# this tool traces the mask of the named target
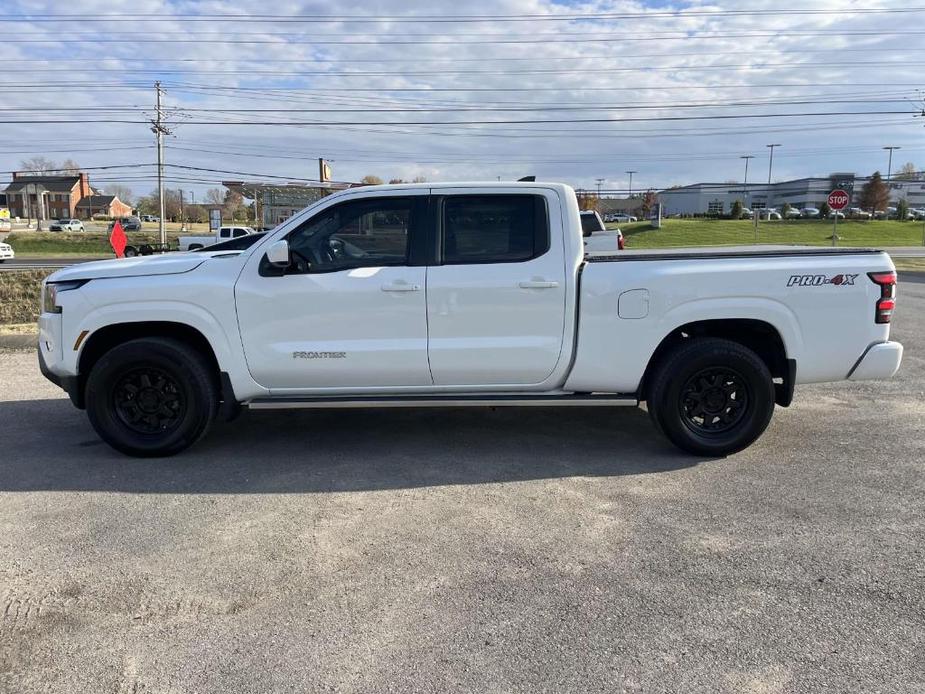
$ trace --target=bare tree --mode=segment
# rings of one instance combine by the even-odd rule
[[[22,171],[37,174],[37,175],[46,174],[57,171],[59,167],[55,162],[42,156],[34,156],[21,162],[21,167]]]
[[[417,176],[412,179],[412,183],[422,183],[427,182],[427,181],[426,177],[422,176]]]
[[[225,201],[225,194],[221,189],[213,188],[206,191],[205,202],[210,205],[224,205]]]
[[[118,184],[110,184],[105,187],[105,194],[116,196],[119,200],[128,205],[132,205],[134,200],[134,194],[131,188]]]
[[[63,174],[76,174],[80,173],[81,169],[80,165],[77,162],[70,158],[66,158],[58,168],[59,172]]]
[[[893,176],[894,179],[912,181],[920,180],[922,175],[917,169],[913,162],[906,162]]]
[[[360,181],[361,184],[366,185],[380,185],[384,183],[383,179],[377,176],[373,175],[365,175]]]

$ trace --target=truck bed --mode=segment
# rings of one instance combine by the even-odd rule
[[[883,251],[870,248],[796,246],[780,245],[776,246],[758,245],[745,246],[672,248],[637,250],[628,249],[621,252],[589,253],[585,259],[590,262],[664,261],[669,260],[720,259],[728,257],[742,258],[829,256],[869,254],[877,254]]]

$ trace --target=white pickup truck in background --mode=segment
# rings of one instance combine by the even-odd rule
[[[179,251],[188,251],[201,249],[215,244],[257,233],[253,228],[245,226],[222,226],[216,231],[214,235],[182,236],[178,238]]]
[[[451,183],[360,187],[325,197],[246,247],[79,264],[53,273],[44,284],[38,348],[42,373],[66,390],[106,443],[132,456],[174,455],[202,438],[214,417],[233,418],[242,408],[436,407],[441,406],[634,406],[644,400],[656,428],[683,450],[700,455],[725,455],[748,446],[764,432],[776,405],[788,406],[796,384],[891,377],[901,364],[902,346],[889,340],[897,277],[889,255],[875,250],[771,247],[616,252],[599,256],[585,253],[577,199],[569,186],[547,183]]]

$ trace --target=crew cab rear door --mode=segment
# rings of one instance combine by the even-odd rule
[[[491,188],[441,189],[433,200],[438,228],[437,265],[427,268],[428,353],[434,385],[525,385],[542,383],[554,370],[561,355],[565,322],[567,280],[564,260],[562,224],[558,196],[540,189],[507,191]]]

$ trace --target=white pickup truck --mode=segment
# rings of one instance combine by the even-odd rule
[[[326,197],[248,245],[232,241],[198,252],[78,264],[54,273],[45,281],[38,348],[42,373],[65,389],[106,443],[131,456],[173,455],[200,440],[215,417],[231,419],[243,408],[301,408],[487,406],[634,406],[645,400],[655,426],[683,450],[701,455],[723,455],[745,448],[763,433],[776,405],[789,406],[796,383],[889,378],[899,368],[903,346],[889,340],[897,274],[887,253],[864,249],[755,248],[617,252],[602,256],[585,255],[576,194],[566,185],[541,183],[408,184],[352,189]]]
[[[257,233],[253,228],[244,226],[222,226],[212,235],[182,236],[178,237],[178,246],[180,251],[189,251],[196,250],[211,246],[225,241],[250,235]]]

